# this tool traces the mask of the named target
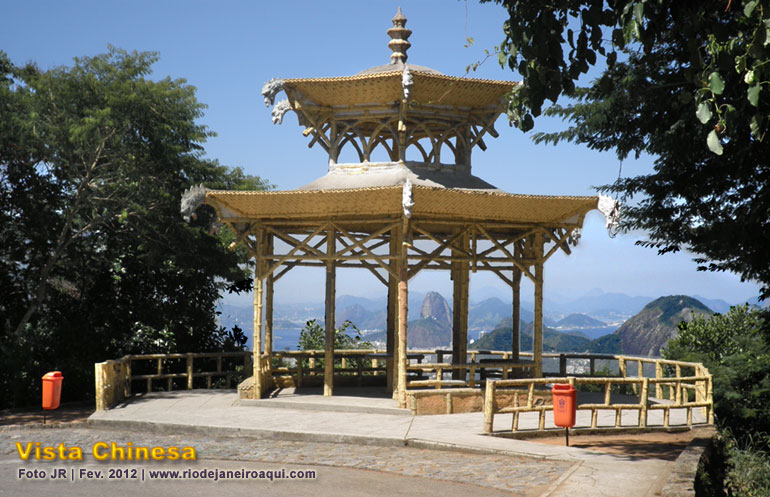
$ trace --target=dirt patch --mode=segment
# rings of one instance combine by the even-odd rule
[[[661,459],[671,461],[675,460],[697,434],[697,430],[688,430],[674,433],[660,432],[651,432],[616,434],[575,434],[571,433],[569,438],[570,446],[598,452],[626,455],[632,457]],[[559,436],[551,436],[527,439],[528,441],[553,445],[565,445],[565,438],[563,433]]]
[[[46,424],[80,423],[84,423],[88,418],[95,411],[93,402],[74,402],[60,405],[56,410],[43,411],[43,408],[10,409],[0,411],[0,426],[19,425],[35,425],[42,424],[44,415]]]

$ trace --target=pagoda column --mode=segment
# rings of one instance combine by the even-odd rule
[[[468,308],[469,288],[469,268],[467,262],[453,262],[452,267],[453,291],[453,322],[452,345],[453,362],[458,363],[465,363],[467,359]],[[458,253],[465,254],[469,249],[469,240],[467,235],[464,235],[457,247],[462,251]],[[453,370],[452,375],[454,379],[465,379],[466,370]]]
[[[336,270],[334,256],[336,250],[335,237],[335,230],[331,227],[327,230],[326,271],[325,314],[325,344],[324,367],[324,396],[333,396],[334,359],[335,333],[335,308],[336,286]]]
[[[264,347],[265,353],[268,357],[269,365],[269,369],[272,370],[273,334],[274,281],[274,277],[272,272],[266,276],[265,285],[265,340]],[[274,243],[274,237],[268,234],[267,239],[266,256],[273,255]],[[266,268],[270,266],[272,261],[268,259],[265,264]]]
[[[264,388],[262,374],[262,345],[263,301],[263,269],[264,271],[263,255],[265,248],[265,240],[263,228],[259,228],[256,234],[255,269],[254,282],[253,307],[253,367],[253,399],[260,399]]]
[[[398,306],[398,279],[391,273],[398,273],[399,259],[394,258],[400,254],[400,243],[399,228],[394,228],[391,232],[390,236],[389,253],[391,257],[389,264],[393,271],[388,273],[388,292],[387,311],[386,334],[386,391],[394,394],[394,399],[397,389],[396,382],[397,374],[395,374],[398,354],[396,349],[398,342],[396,339],[398,318],[397,312]]]
[[[398,404],[399,408],[406,408],[406,386],[407,364],[407,330],[408,308],[408,267],[407,248],[408,218],[404,217],[400,241],[400,248],[398,290],[398,344],[397,348],[398,378],[397,382]]]
[[[511,359],[515,362],[520,361],[520,289],[522,274],[521,269],[515,266],[513,270],[512,281],[512,300],[513,304],[512,313],[512,351]],[[514,257],[517,261],[521,259],[521,252],[517,243],[514,248]]]
[[[535,269],[534,280],[534,314],[533,353],[535,372],[535,377],[540,379],[543,375],[542,363],[543,345],[543,275],[544,263],[543,250],[544,244],[542,231],[538,231],[535,235],[534,240]]]

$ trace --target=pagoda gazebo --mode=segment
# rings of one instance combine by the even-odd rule
[[[466,363],[470,272],[491,271],[512,288],[513,362],[523,364],[519,356],[519,308],[521,275],[534,282],[534,355],[528,365],[536,376],[542,376],[543,300],[543,264],[558,250],[570,254],[570,245],[576,243],[586,213],[608,202],[597,196],[537,196],[505,193],[471,173],[471,153],[475,146],[485,150],[484,136],[498,137],[493,125],[505,108],[505,97],[518,83],[446,76],[434,70],[406,63],[410,32],[399,9],[388,32],[391,63],[347,77],[270,80],[263,89],[266,105],[273,104],[273,123],[280,123],[287,111],[294,111],[310,146],[319,145],[329,154],[327,174],[294,191],[206,191],[205,203],[215,209],[221,222],[227,225],[255,259],[253,362],[254,396],[258,398],[271,386],[273,289],[276,282],[295,266],[310,266],[326,268],[325,316],[324,395],[332,395],[334,381],[335,269],[354,267],[368,270],[388,288],[387,318],[387,371],[400,407],[406,407],[407,367],[407,302],[409,281],[422,270],[448,270],[453,282],[453,363]],[[340,163],[337,158],[346,146],[359,156],[356,163]],[[373,152],[384,151],[387,161],[373,162]],[[282,90],[288,98],[275,103],[275,96]]]

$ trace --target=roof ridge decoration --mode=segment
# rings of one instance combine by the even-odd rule
[[[399,6],[398,10],[392,21],[394,26],[387,30],[387,34],[391,37],[391,41],[387,45],[393,52],[390,57],[392,64],[406,64],[407,58],[407,50],[412,46],[408,39],[412,31],[406,28],[407,19],[402,13]]]

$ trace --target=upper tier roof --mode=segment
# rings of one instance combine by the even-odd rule
[[[388,72],[361,73],[353,76],[317,78],[296,78],[283,80],[284,90],[297,90],[301,95],[300,101],[305,100],[321,106],[334,107],[342,106],[347,107],[366,104],[391,104],[403,100],[402,70],[394,68]],[[413,80],[409,98],[411,102],[436,106],[461,107],[476,109],[497,106],[505,94],[513,90],[518,83],[507,81],[502,81],[446,76],[436,72],[424,72],[417,69],[411,73]],[[413,67],[407,63],[406,67]]]

